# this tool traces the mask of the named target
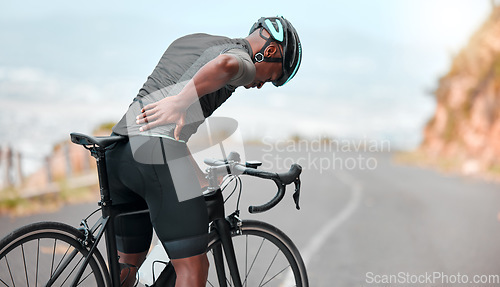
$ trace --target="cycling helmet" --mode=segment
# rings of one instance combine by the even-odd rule
[[[277,87],[281,86],[285,84],[294,77],[300,66],[302,55],[302,50],[300,41],[297,33],[291,23],[282,16],[276,17],[261,17],[252,27],[249,34],[260,28],[260,36],[266,40],[266,42],[258,53],[256,53],[253,62],[282,62],[282,77],[271,83]],[[263,53],[272,41],[282,44],[283,52],[280,49],[281,58],[274,58],[264,57]],[[267,39],[262,33],[262,29],[264,29],[271,35]]]

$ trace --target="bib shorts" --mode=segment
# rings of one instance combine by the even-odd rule
[[[185,143],[175,141],[167,138],[157,137],[136,136],[130,137],[128,142],[122,142],[106,153],[109,186],[113,205],[133,206],[137,208],[149,209],[149,212],[116,217],[115,226],[118,251],[125,253],[140,253],[148,250],[151,244],[153,227],[170,258],[177,259],[189,257],[205,253],[208,243],[208,217],[207,208],[195,170],[189,158],[189,152]]]

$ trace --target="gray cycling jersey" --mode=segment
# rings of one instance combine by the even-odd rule
[[[237,60],[239,64],[239,68],[238,72],[228,83],[228,85],[233,87],[244,86],[251,83],[254,80],[256,71],[255,70],[255,66],[246,50],[238,49],[232,49],[224,53],[230,55],[234,56]]]
[[[135,123],[136,116],[140,114],[140,109],[150,103],[155,102],[169,96],[177,95],[192,78],[201,67],[221,54],[228,54],[237,58],[239,65],[239,71],[226,86],[212,93],[200,97],[198,102],[191,105],[186,111],[186,124],[181,131],[180,140],[187,141],[196,131],[201,123],[229,98],[238,86],[250,84],[255,76],[255,67],[250,57],[252,53],[250,45],[245,39],[231,39],[226,37],[203,34],[193,34],[178,39],[170,45],[130,106],[127,112],[117,125],[113,126],[113,132],[122,135],[144,135],[173,137],[173,132],[176,124],[163,125],[144,132],[139,131],[140,126]]]

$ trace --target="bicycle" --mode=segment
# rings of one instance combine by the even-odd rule
[[[87,149],[96,160],[101,197],[99,208],[81,221],[79,229],[59,222],[38,222],[17,229],[0,241],[0,283],[6,286],[106,286],[116,287],[121,285],[119,275],[124,265],[120,265],[116,247],[114,228],[114,220],[117,216],[148,211],[119,205],[113,205],[108,186],[105,155],[106,151],[113,148],[117,142],[128,140],[122,136],[95,137],[77,133],[71,133],[71,141]],[[257,170],[261,163],[254,161],[241,164],[237,153],[232,153],[224,160],[206,159],[209,187],[204,193],[210,218],[208,251],[210,260],[210,272],[207,286],[278,286],[277,283],[289,282],[291,286],[308,287],[308,281],[306,268],[298,250],[290,238],[277,228],[267,223],[253,220],[240,220],[239,197],[235,211],[226,217],[221,187],[218,178],[223,174],[228,174],[229,181],[236,181],[233,192],[238,188],[241,197],[242,185],[240,176],[244,174],[274,181],[279,189],[276,195],[268,202],[262,205],[249,207],[249,213],[264,212],[274,207],[283,199],[287,185],[295,182],[295,192],[293,196],[298,210],[299,208],[301,166],[293,164],[288,172],[278,174]],[[164,262],[166,266],[151,286],[175,286],[175,271],[171,263]],[[105,239],[107,262],[97,247],[104,234]],[[88,222],[89,218],[101,209],[102,215],[91,228]]]

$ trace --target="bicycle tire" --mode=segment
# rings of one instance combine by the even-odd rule
[[[7,286],[46,286],[50,279],[58,278],[50,285],[55,286],[70,286],[80,265],[89,251],[80,241],[85,238],[82,232],[66,224],[55,222],[39,222],[24,226],[12,232],[0,241],[0,282]],[[83,274],[79,280],[77,286],[92,286],[107,287],[111,285],[105,261],[99,251],[95,250]]]
[[[244,287],[267,286],[290,286],[307,287],[309,286],[307,273],[305,265],[299,251],[289,237],[277,228],[265,222],[250,220],[242,220],[240,230],[233,230],[232,234],[232,238],[237,259],[241,278]],[[211,233],[211,239],[208,246],[210,263],[209,278],[207,282],[207,286],[219,286],[213,260],[213,256],[210,256],[211,250],[216,246],[220,245],[220,240],[215,233]],[[234,286],[230,278],[229,271],[226,264],[226,282],[228,286]],[[283,268],[280,264],[284,262],[290,265]],[[278,260],[283,261],[273,266]],[[250,247],[251,244],[255,245]]]

